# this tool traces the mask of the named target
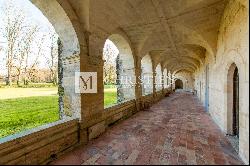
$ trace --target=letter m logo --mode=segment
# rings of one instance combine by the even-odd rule
[[[75,75],[75,92],[78,93],[97,93],[97,73],[95,72],[76,72]]]

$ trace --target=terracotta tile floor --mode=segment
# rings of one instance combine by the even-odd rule
[[[198,101],[198,99],[191,94],[187,93],[176,93],[162,100],[148,110],[139,112],[130,118],[111,127],[100,137],[92,141],[86,146],[80,147],[65,155],[50,164],[80,164],[84,165],[93,164],[148,164],[223,164],[243,164],[229,142],[210,117],[204,110],[203,106]]]

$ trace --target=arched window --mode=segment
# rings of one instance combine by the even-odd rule
[[[163,81],[164,84],[164,89],[168,87],[168,72],[166,68],[165,68],[163,72],[163,76],[164,80],[163,78],[164,82]]]
[[[142,90],[142,95],[146,95],[154,93],[153,92],[153,77],[152,62],[151,57],[148,55],[147,55],[143,57],[141,61],[141,72],[142,70],[141,74]]]
[[[122,36],[117,34],[113,34],[106,40],[103,51],[104,67],[104,72],[103,76],[104,84],[104,103],[105,107],[126,101],[130,100],[135,98],[135,79],[134,60],[131,49],[128,43]]]
[[[162,73],[161,66],[159,63],[156,67],[156,73],[155,82],[156,86],[155,84],[156,88],[156,91],[158,91],[162,90]]]
[[[45,7],[50,8],[49,4],[44,5],[42,1],[34,6],[29,0],[25,1],[3,1],[0,2],[0,17],[6,19],[1,19],[0,24],[1,46],[0,57],[5,57],[0,60],[0,66],[5,66],[5,68],[0,70],[0,74],[4,78],[1,83],[0,96],[0,119],[1,125],[0,138],[8,135],[62,119],[66,114],[64,105],[71,110],[70,102],[78,103],[66,92],[69,90],[66,81],[70,87],[71,92],[74,84],[68,80],[74,80],[74,73],[69,74],[67,69],[62,70],[65,56],[73,55],[73,53],[79,53],[79,45],[76,35],[69,19],[63,10],[60,6],[53,6],[50,11],[51,17],[47,19],[37,7]],[[55,20],[54,16],[55,11],[60,14],[60,18],[65,22],[58,21],[57,26],[60,26],[60,30],[54,28],[48,20]],[[62,82],[63,76],[65,76],[65,84],[64,89]],[[68,98],[65,104],[63,98]],[[71,111],[70,116],[74,116]],[[68,69],[72,67],[67,65]],[[8,92],[5,87],[8,86]],[[68,30],[66,34],[64,30]],[[66,80],[67,77],[71,79]],[[49,3],[54,3],[49,1]]]
[[[175,89],[183,89],[183,81],[181,79],[177,79],[176,81],[175,79]]]

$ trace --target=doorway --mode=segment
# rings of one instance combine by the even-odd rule
[[[238,68],[236,67],[234,72],[233,79],[233,124],[232,122],[233,128],[232,126],[233,131],[233,135],[237,136],[238,138],[239,136],[239,79]]]
[[[229,68],[227,76],[227,131],[229,140],[234,148],[238,153],[239,150],[239,134],[240,136],[239,127],[239,83],[239,74],[238,69],[235,63],[233,63]]]
[[[182,80],[178,79],[175,81],[175,89],[183,89],[183,84]]]

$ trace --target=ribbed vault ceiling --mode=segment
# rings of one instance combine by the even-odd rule
[[[142,57],[149,53],[152,57],[174,72],[184,70],[190,72],[194,72],[204,61],[206,56],[214,56],[216,52],[217,40],[220,22],[227,0],[88,0],[89,10],[89,20],[88,31],[94,33],[101,29],[108,34],[112,34],[117,28],[121,29],[128,36],[137,55]],[[70,2],[73,8],[77,8],[79,19],[87,19],[82,17],[86,17],[80,11],[79,1],[71,0]]]

